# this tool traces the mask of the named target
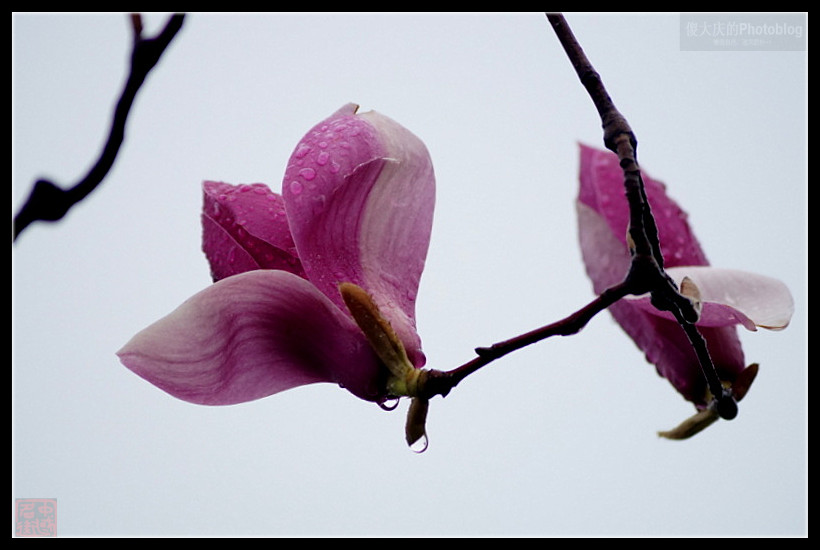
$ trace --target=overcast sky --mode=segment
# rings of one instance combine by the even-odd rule
[[[557,320],[593,298],[577,249],[575,207],[579,142],[602,147],[600,121],[543,14],[355,15],[191,15],[137,96],[117,162],[101,187],[57,224],[34,224],[13,244],[12,498],[57,498],[60,535],[484,536],[803,535],[807,533],[807,56],[805,51],[681,51],[678,14],[567,15],[568,22],[638,137],[641,165],[684,209],[712,264],[762,273],[785,281],[797,305],[791,326],[782,332],[740,332],[748,363],[760,362],[761,372],[733,422],[719,422],[688,442],[660,440],[655,431],[671,428],[694,412],[604,312],[577,336],[548,340],[506,357],[467,379],[447,397],[431,401],[426,454],[413,454],[403,442],[405,403],[388,413],[330,384],[306,386],[243,405],[211,408],[178,401],[123,368],[114,354],[129,338],[211,283],[200,245],[201,182],[207,178],[236,183],[265,182],[278,192],[288,158],[304,132],[349,101],[379,111],[417,133],[431,151],[437,177],[437,200],[431,246],[419,293],[417,319],[429,367],[447,371],[473,358],[472,350]],[[126,74],[131,39],[128,18],[121,14],[84,16],[13,14],[12,213],[20,207],[35,179],[46,176],[65,186],[79,179],[97,157]],[[167,17],[147,16],[147,33],[156,33]]]

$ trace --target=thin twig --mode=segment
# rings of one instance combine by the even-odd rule
[[[126,121],[135,97],[150,70],[155,66],[163,53],[182,26],[184,18],[184,14],[175,14],[170,18],[165,27],[155,38],[142,38],[142,19],[137,15],[131,15],[132,28],[134,32],[134,44],[131,56],[131,66],[129,75],[115,108],[109,136],[97,161],[83,178],[71,188],[65,190],[50,181],[43,179],[36,181],[28,198],[13,220],[13,241],[27,227],[35,221],[56,221],[62,218],[70,208],[85,198],[101,183],[113,165],[123,141]]]
[[[625,281],[606,290],[584,307],[561,320],[544,326],[529,332],[489,346],[476,348],[477,357],[461,366],[450,371],[430,371],[425,385],[424,396],[428,398],[438,395],[445,396],[454,387],[466,377],[492,362],[510,353],[532,344],[553,336],[567,336],[580,332],[593,317],[629,293],[628,285]]]
[[[716,410],[721,418],[732,419],[737,415],[737,405],[731,390],[723,388],[707,348],[705,340],[694,325],[698,317],[698,313],[689,299],[679,293],[675,284],[665,271],[656,224],[646,194],[637,159],[637,140],[625,117],[618,111],[603,84],[601,77],[589,61],[562,15],[547,14],[548,19],[578,76],[591,98],[601,118],[605,146],[618,155],[624,178],[625,193],[630,211],[628,234],[632,259],[629,271],[622,282],[608,289],[586,306],[562,320],[488,347],[476,349],[477,358],[449,372],[431,371],[425,391],[426,397],[445,395],[464,378],[497,359],[526,346],[552,336],[576,334],[597,314],[627,295],[639,295],[649,292],[656,308],[672,312],[693,346],[707,384],[715,399]]]
[[[563,16],[559,14],[547,14],[548,19],[579,77],[594,103],[602,121],[605,146],[618,155],[625,181],[625,192],[630,210],[629,238],[631,242],[632,264],[626,280],[634,282],[629,293],[639,294],[647,291],[651,293],[653,305],[658,309],[671,311],[685,332],[696,352],[704,377],[717,402],[717,408],[722,418],[730,419],[737,415],[737,407],[730,391],[723,388],[703,338],[695,326],[698,315],[689,299],[681,295],[671,278],[666,274],[655,222],[646,194],[637,159],[637,138],[623,115],[618,111],[604,86],[599,74],[594,70]]]

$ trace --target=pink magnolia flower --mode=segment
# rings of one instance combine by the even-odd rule
[[[203,247],[215,282],[183,303],[179,308],[134,336],[117,354],[127,368],[175,397],[198,404],[225,405],[250,401],[304,384],[327,382],[339,384],[358,397],[382,404],[388,398],[412,394],[425,359],[415,324],[415,300],[429,242],[434,204],[435,186],[432,162],[423,142],[399,124],[375,112],[356,114],[358,107],[349,103],[309,131],[296,147],[285,172],[281,196],[261,184],[235,186],[216,182],[204,182]]]
[[[706,340],[709,353],[722,383],[732,386],[736,399],[742,398],[757,371],[757,364],[746,367],[736,328],[738,324],[750,330],[760,327],[777,330],[787,327],[793,312],[793,300],[788,290],[781,282],[766,276],[734,270],[711,267],[687,220],[687,215],[666,194],[664,185],[642,172],[647,197],[656,221],[666,272],[677,282],[682,293],[700,302],[701,312],[697,327]],[[596,294],[623,280],[631,262],[626,236],[630,210],[624,196],[624,178],[617,156],[610,152],[580,145],[580,189],[577,204],[580,243],[584,262]],[[657,311],[647,296],[624,298],[608,308],[615,319],[656,367],[658,374],[668,379],[674,387],[702,413],[689,424],[682,424],[679,431],[662,433],[671,437],[687,437],[717,418],[708,408],[711,398],[698,361],[685,334],[669,312]]]

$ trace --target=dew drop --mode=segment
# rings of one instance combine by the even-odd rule
[[[391,411],[397,408],[399,401],[398,397],[397,398],[389,399],[383,402],[378,403],[379,407],[386,411]]]
[[[312,149],[309,145],[303,144],[301,144],[297,149],[295,153],[294,154],[295,157],[300,159],[306,156]]]
[[[304,168],[299,171],[300,176],[304,178],[305,180],[309,181],[313,180],[316,176],[316,173],[314,169],[310,168]]]
[[[428,447],[428,439],[426,433],[414,442],[410,444],[410,449],[415,453],[419,454],[424,452]]]
[[[330,157],[329,153],[325,152],[327,151],[321,151],[317,157],[316,162],[318,165],[322,166],[326,165]]]
[[[290,183],[289,188],[290,192],[294,195],[300,195],[303,189],[303,185],[298,181],[295,181],[295,180]]]
[[[341,168],[339,164],[336,161],[332,162],[329,168],[330,172],[334,174],[339,172],[340,168]]]

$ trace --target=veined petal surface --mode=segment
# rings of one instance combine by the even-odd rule
[[[194,403],[210,405],[226,405],[254,400],[297,386],[319,382],[336,382],[363,399],[376,400],[380,398],[381,365],[360,330],[350,318],[306,280],[285,271],[271,270],[255,270],[223,279],[190,298],[172,313],[137,334],[118,353],[122,363],[138,375],[176,397]]]
[[[203,199],[202,220],[203,232],[202,247],[211,267],[212,278],[215,282],[229,276],[256,269],[281,269],[303,277],[305,273],[297,254],[286,216],[282,197],[272,192],[266,185],[262,183],[234,185],[221,182],[207,181],[203,183]]]
[[[308,278],[340,308],[345,308],[337,287],[339,283],[348,282],[358,285],[370,294],[403,343],[413,364],[419,368],[425,362],[415,324],[415,301],[429,243],[434,208],[435,184],[432,162],[424,144],[408,130],[390,119],[374,112],[356,115],[356,104],[348,104],[312,129],[298,144],[290,160],[283,182],[283,195],[293,237]]]

